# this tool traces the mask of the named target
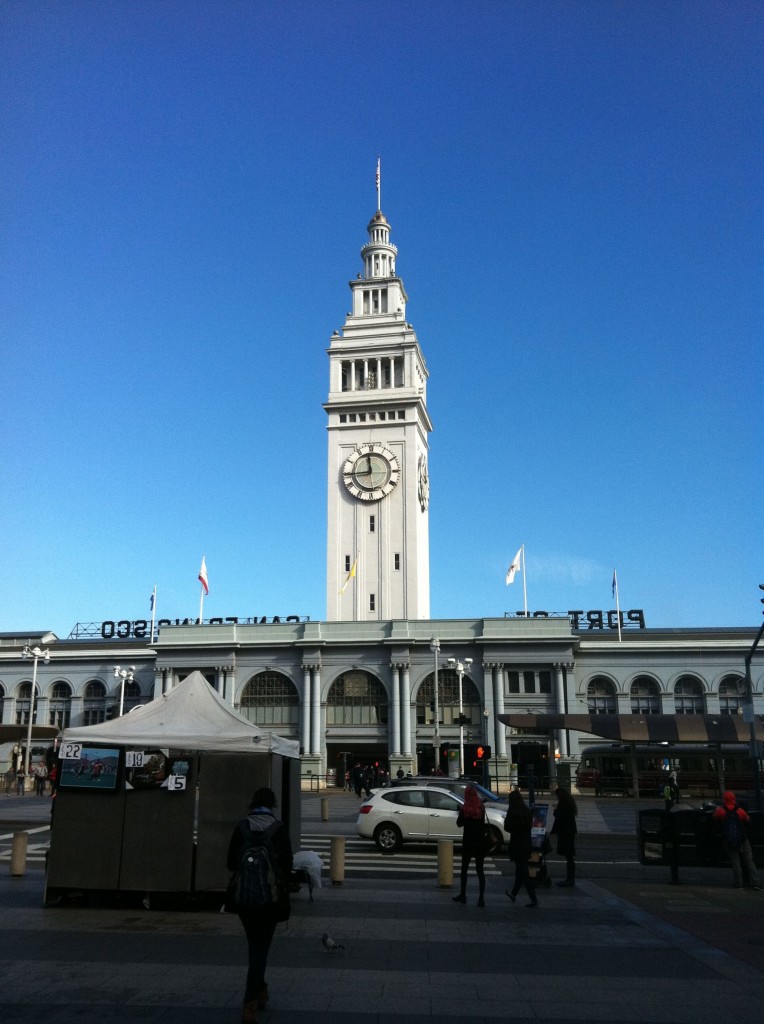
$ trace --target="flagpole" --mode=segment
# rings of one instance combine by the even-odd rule
[[[616,608],[618,628],[618,637],[620,643],[622,641],[619,599],[617,576],[616,570],[614,568],[613,579],[613,589],[616,602]]]
[[[151,609],[152,613],[151,620],[151,624],[150,643],[153,644],[154,640],[155,618],[156,614],[156,583],[153,589],[151,604]]]
[[[527,592],[526,587],[526,575],[525,564],[524,543],[521,547],[522,556],[522,570],[523,580],[524,602],[524,609],[525,617],[528,618]]]
[[[202,625],[203,621],[203,610],[204,590],[204,586],[200,584],[200,605],[199,620],[199,624]]]

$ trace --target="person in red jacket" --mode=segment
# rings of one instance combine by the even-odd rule
[[[731,791],[725,791],[723,795],[723,804],[714,811],[712,818],[721,824],[724,846],[733,871],[735,888],[743,888],[743,870],[751,887],[757,890],[762,888],[754,862],[750,843],[747,832],[747,826],[750,819],[746,811],[737,805],[735,794]]]

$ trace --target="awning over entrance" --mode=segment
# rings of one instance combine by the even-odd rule
[[[498,714],[497,719],[507,726],[544,732],[555,729],[571,730],[587,733],[617,742],[658,743],[671,742],[692,743],[725,743],[748,742],[751,737],[750,724],[740,715],[598,715],[576,714],[526,714]],[[759,715],[755,717],[755,735],[757,740],[764,741],[764,723]]]
[[[26,744],[28,725],[9,725],[0,725],[0,743],[15,742]],[[52,741],[59,733],[59,728],[54,726],[33,725],[32,730],[32,741],[39,740],[48,740]]]

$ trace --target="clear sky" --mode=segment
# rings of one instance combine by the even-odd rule
[[[522,577],[505,587],[506,565],[525,543],[529,608],[559,612],[613,607],[610,579],[617,568],[621,608],[644,608],[647,626],[759,625],[764,577],[762,442],[762,6],[745,0],[522,2],[515,0],[204,2],[4,2],[0,6],[0,427],[2,431],[0,631],[49,629],[66,637],[76,622],[146,617],[155,583],[160,617],[198,614],[200,557],[206,556],[210,585],[204,616],[325,614],[326,414],[329,337],[344,321],[375,201],[374,166],[382,156],[382,198],[417,334],[429,369],[432,617],[499,616],[522,608]]]

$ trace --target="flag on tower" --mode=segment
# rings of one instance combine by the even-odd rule
[[[356,558],[347,576],[339,593],[342,594],[351,578],[355,578],[356,574],[357,561],[358,559]]]
[[[156,599],[156,586],[155,586],[151,595],[150,602],[150,608],[152,612],[154,611]]]
[[[204,591],[205,595],[209,595],[209,589],[207,571],[206,567],[205,556],[203,556],[199,573],[198,578]]]
[[[511,563],[507,571],[506,578],[506,585],[513,583],[515,574],[521,569],[521,565],[522,545]]]
[[[378,191],[380,187],[381,159],[378,158],[376,170],[376,185]]]
[[[617,581],[616,570],[614,570],[612,580],[611,593],[614,598],[616,596],[617,588]]]

